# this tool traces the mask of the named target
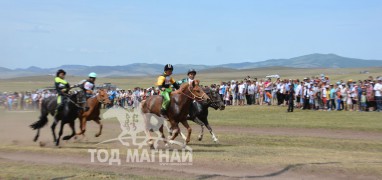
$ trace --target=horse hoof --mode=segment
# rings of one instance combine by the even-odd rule
[[[39,143],[40,147],[45,147],[46,143],[45,143],[41,141]]]
[[[101,135],[99,134],[95,134],[95,137],[99,137]]]
[[[67,136],[63,137],[63,140],[67,140],[71,139],[71,136]]]
[[[174,143],[174,141],[173,140],[169,140],[170,145],[173,145]]]
[[[153,144],[151,144],[150,147],[151,150],[155,150],[155,148]]]
[[[200,141],[204,138],[202,136],[198,136],[198,141]]]

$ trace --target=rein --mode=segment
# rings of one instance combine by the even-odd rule
[[[193,100],[198,101],[203,101],[203,97],[207,94],[203,92],[203,95],[202,96],[198,96],[193,93],[190,88],[190,85],[188,88],[188,91],[194,96],[192,97],[186,94],[182,91],[181,92],[182,94]],[[199,99],[196,99],[197,98]]]
[[[99,103],[104,104],[104,102],[105,100],[101,98],[97,98],[100,96],[98,95],[94,96],[90,98],[96,98]]]
[[[82,107],[68,97],[67,100],[68,100],[72,103],[78,108],[82,108]]]

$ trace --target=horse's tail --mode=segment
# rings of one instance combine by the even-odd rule
[[[35,130],[38,129],[39,129],[46,125],[48,121],[48,120],[47,116],[45,116],[41,115],[39,120],[30,125],[31,128]]]
[[[35,130],[38,129],[39,129],[46,125],[48,121],[48,118],[47,117],[49,113],[49,110],[44,106],[46,102],[43,101],[43,103],[41,109],[41,114],[38,121],[37,121],[30,125],[31,128]]]

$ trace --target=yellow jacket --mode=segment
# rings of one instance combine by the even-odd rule
[[[163,74],[158,77],[157,84],[160,89],[164,87],[165,88],[170,88],[171,85],[175,85],[174,86],[177,90],[179,86],[176,82],[172,77],[165,74]]]

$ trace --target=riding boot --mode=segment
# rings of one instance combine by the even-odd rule
[[[58,104],[55,110],[55,112],[54,117],[58,116],[59,112],[61,112],[62,108],[63,110],[64,105],[63,104],[65,103],[61,102],[63,103]]]
[[[84,95],[83,100],[84,104],[83,107],[82,111],[83,109],[83,112],[85,112],[89,110],[89,107],[87,101],[88,97],[87,99],[86,95]]]
[[[83,111],[85,112],[89,110],[89,107],[87,101],[85,103],[85,107],[83,107]]]

